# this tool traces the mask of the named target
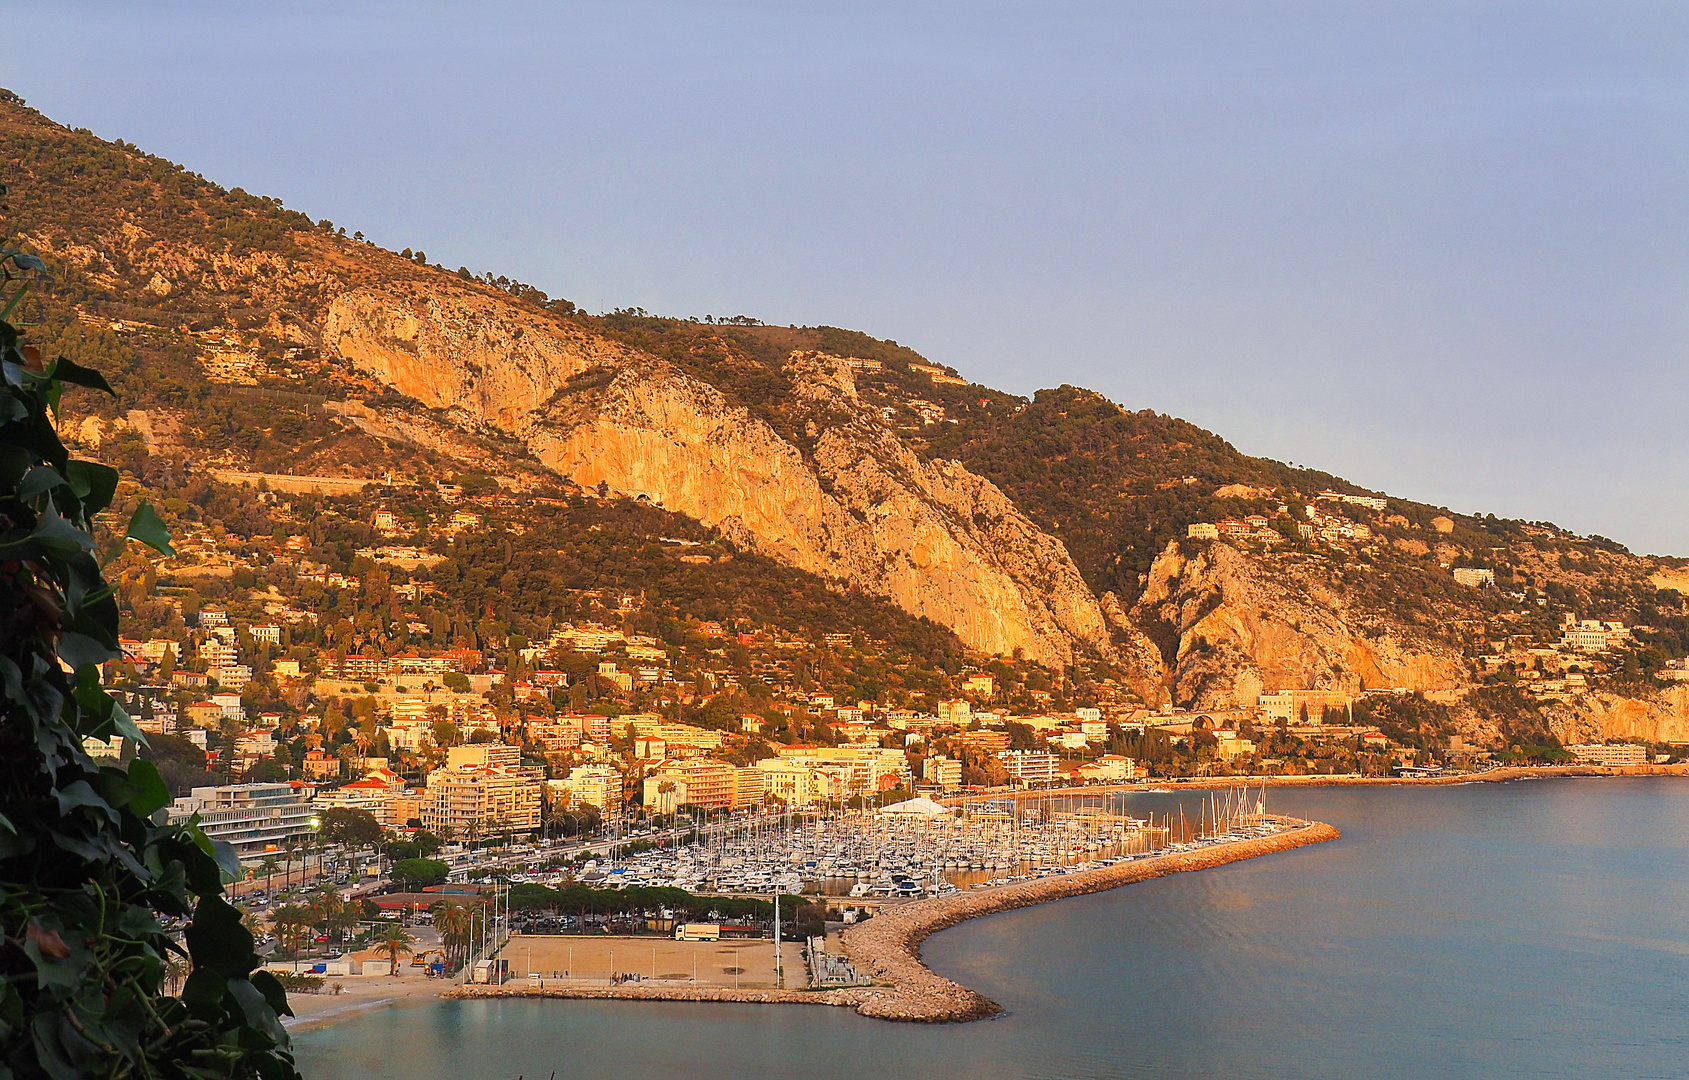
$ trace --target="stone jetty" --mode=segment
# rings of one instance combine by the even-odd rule
[[[501,985],[468,984],[456,987],[441,994],[443,998],[462,999],[489,998],[546,998],[704,1002],[730,1002],[748,1004],[802,1004],[859,1007],[872,995],[884,991],[878,987],[857,987],[822,990],[743,989],[642,984],[606,985],[557,984],[553,981],[542,988]]]
[[[883,910],[875,918],[847,929],[840,939],[844,952],[858,971],[871,976],[874,985],[824,990],[735,989],[641,985],[613,986],[549,985],[543,988],[473,985],[458,987],[442,996],[455,998],[538,997],[593,999],[794,1003],[852,1007],[864,1016],[903,1022],[963,1022],[989,1017],[1001,1011],[999,1004],[928,969],[920,959],[920,945],[933,933],[972,918],[1073,896],[1098,892],[1175,873],[1190,872],[1339,838],[1338,830],[1327,824],[1288,818],[1274,818],[1286,830],[1267,837],[1216,844],[1181,853],[1161,855],[1003,886],[929,899]]]
[[[1267,837],[1212,845],[1191,851],[1157,856],[984,890],[975,890],[885,910],[872,920],[849,929],[840,938],[850,962],[888,986],[857,1006],[862,1015],[907,1022],[955,1022],[985,1018],[1000,1011],[1000,1006],[981,995],[929,970],[918,955],[921,943],[933,933],[972,918],[1073,896],[1098,892],[1170,874],[1194,871],[1338,838],[1338,830],[1324,823],[1278,818],[1287,830]]]

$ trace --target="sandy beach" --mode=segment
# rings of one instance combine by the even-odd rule
[[[396,978],[389,976],[359,976],[332,978],[325,981],[324,991],[333,991],[337,986],[341,992],[307,993],[289,993],[288,1001],[295,1014],[292,1019],[284,1018],[284,1024],[290,1031],[334,1023],[352,1016],[385,1006],[434,999],[453,986],[453,980],[406,973]]]

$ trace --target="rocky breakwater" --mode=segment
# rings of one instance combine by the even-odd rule
[[[860,1006],[873,991],[869,988],[843,988],[821,991],[781,989],[742,989],[682,986],[667,986],[659,984],[582,985],[553,982],[543,986],[467,984],[443,992],[442,997],[455,999],[478,998],[538,998],[704,1002],[725,1002],[747,1004],[807,1004],[851,1007]]]
[[[1002,1011],[997,1003],[928,969],[920,959],[920,945],[930,934],[976,917],[1113,888],[1171,874],[1198,870],[1339,838],[1338,830],[1324,823],[1279,818],[1286,830],[1268,837],[1221,844],[997,888],[922,901],[888,910],[842,934],[843,950],[858,970],[872,976],[879,987],[856,1006],[861,1015],[904,1022],[963,1022],[988,1017]]]

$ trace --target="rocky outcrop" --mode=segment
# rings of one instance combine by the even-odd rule
[[[1689,686],[1674,684],[1642,699],[1626,697],[1603,691],[1581,694],[1547,709],[1551,727],[1563,743],[1600,742],[1613,739],[1654,743],[1689,743]]]
[[[747,547],[803,569],[887,597],[911,613],[948,626],[971,648],[1005,655],[1017,651],[1054,666],[1070,663],[1078,650],[1108,654],[1111,646],[1102,612],[1060,542],[1038,530],[996,487],[952,461],[922,461],[892,433],[856,410],[847,374],[834,379],[828,400],[847,423],[818,431],[811,457],[710,386],[659,363],[625,366],[607,388],[553,410],[528,438],[537,459],[586,488],[601,487],[690,515]]]
[[[519,436],[531,427],[540,409],[573,376],[594,365],[621,362],[627,353],[598,338],[471,288],[453,286],[444,279],[424,284],[400,281],[361,286],[340,293],[329,303],[322,331],[323,348],[364,373],[431,408],[446,410]]]
[[[1131,617],[1113,592],[1105,592],[1099,600],[1102,611],[1113,633],[1117,651],[1130,686],[1146,704],[1157,707],[1171,704],[1171,694],[1167,685],[1168,668],[1160,648]]]
[[[1040,531],[995,486],[951,461],[923,461],[858,401],[848,365],[823,353],[794,353],[787,366],[798,408],[808,411],[813,444],[806,453],[706,383],[667,365],[467,287],[386,280],[340,292],[328,303],[323,347],[389,387],[471,425],[484,425],[521,439],[539,462],[583,486],[650,501],[718,528],[735,543],[832,580],[870,591],[949,628],[971,648],[1066,666],[1078,653],[1111,654],[1110,632],[1099,607],[1060,541]],[[592,367],[615,375],[608,385],[578,391],[569,381]]]
[[[1144,591],[1131,612],[1131,621],[1162,646],[1165,679],[1176,702],[1199,709],[1253,706],[1262,692],[1301,688],[1331,688],[1357,692],[1364,687],[1397,686],[1415,690],[1447,690],[1465,684],[1466,666],[1458,651],[1449,645],[1410,635],[1373,617],[1363,625],[1342,589],[1312,573],[1299,574],[1289,563],[1264,569],[1252,556],[1223,543],[1206,544],[1188,555],[1175,541],[1153,562]]]

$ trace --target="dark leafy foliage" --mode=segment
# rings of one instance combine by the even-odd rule
[[[393,880],[407,887],[422,887],[444,882],[449,872],[449,865],[443,861],[423,858],[409,858],[400,860],[394,864],[391,872]]]
[[[113,499],[119,476],[110,467],[71,459],[54,430],[53,416],[66,385],[109,391],[98,373],[65,360],[42,363],[9,323],[0,326],[0,710],[0,1078],[147,1077],[257,1077],[279,1080],[297,1075],[277,1015],[289,1011],[281,984],[259,968],[252,937],[223,895],[222,875],[237,868],[231,849],[214,844],[196,827],[161,824],[168,795],[155,765],[135,759],[125,768],[97,764],[84,750],[84,738],[143,740],[139,730],[101,685],[101,665],[117,657],[118,609],[94,553],[94,519]],[[0,252],[0,278],[15,298],[40,261],[8,249]],[[168,549],[158,518],[148,510],[133,519],[127,537]],[[177,997],[166,993],[167,981],[185,959],[191,967]]]
[[[674,887],[636,886],[620,889],[595,889],[580,885],[569,885],[559,889],[537,884],[518,884],[511,887],[510,902],[513,911],[552,911],[613,916],[666,910],[676,915],[694,918],[715,917],[730,920],[772,920],[773,902],[754,898],[698,895]],[[788,915],[806,902],[802,897],[783,895],[782,911]]]

